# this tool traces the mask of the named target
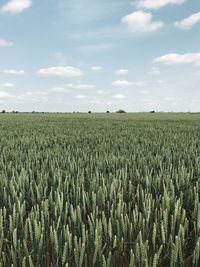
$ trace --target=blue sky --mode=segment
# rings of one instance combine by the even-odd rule
[[[153,109],[159,111],[200,111],[200,1],[194,0],[97,0],[0,0],[0,109],[26,111],[36,110],[41,111],[104,111],[109,110],[114,111],[120,108],[130,111],[148,111]]]

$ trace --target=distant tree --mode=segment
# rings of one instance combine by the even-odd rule
[[[6,113],[6,110],[2,110],[2,113]]]
[[[106,113],[110,113],[110,111],[106,111]]]
[[[117,113],[126,113],[126,111],[121,109],[119,109],[119,110],[115,112]]]
[[[87,112],[90,114],[93,112],[89,111]]]
[[[150,111],[150,113],[155,113],[154,109],[153,111]]]

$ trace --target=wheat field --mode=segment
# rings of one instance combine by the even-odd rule
[[[200,266],[200,114],[151,114],[140,113],[134,114],[0,114],[0,267],[6,267],[63,267],[163,267]]]

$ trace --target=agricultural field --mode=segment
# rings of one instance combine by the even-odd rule
[[[151,114],[140,113],[136,114],[0,114],[0,267],[6,267],[147,267],[200,267],[200,114]]]

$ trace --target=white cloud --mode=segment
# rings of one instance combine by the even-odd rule
[[[14,87],[14,84],[12,83],[5,83],[1,86],[5,88],[10,88]]]
[[[150,93],[148,90],[141,90],[140,93],[146,95]]]
[[[200,63],[200,53],[192,53],[182,54],[170,53],[172,54],[167,54],[160,57],[155,58],[154,61],[154,62],[163,63],[167,65],[180,64],[194,64],[199,65]]]
[[[129,30],[132,32],[152,32],[158,30],[158,29],[163,27],[163,25],[164,25],[162,21],[153,21],[153,17],[151,13],[149,13],[142,11],[136,11],[122,18],[122,23],[127,25]]]
[[[155,83],[160,84],[164,84],[166,82],[162,80],[159,80]]]
[[[138,86],[143,86],[147,83],[144,81],[136,81],[138,82],[134,82],[133,85]]]
[[[118,99],[125,99],[126,97],[122,94],[117,94],[113,96],[113,98]]]
[[[180,21],[175,22],[175,26],[183,30],[189,30],[195,25],[198,23],[200,23],[200,12],[196,13],[195,13],[184,19]]]
[[[93,66],[92,68],[91,66],[91,71],[96,72],[100,71],[104,68],[101,66]]]
[[[123,75],[125,75],[129,73],[130,72],[126,69],[120,69],[116,71],[116,74]]]
[[[158,9],[167,5],[179,5],[183,4],[186,0],[139,0],[136,2],[136,6],[139,8],[150,9]]]
[[[46,96],[47,94],[47,92],[43,91],[30,91],[26,92],[26,95],[29,96]]]
[[[31,6],[32,2],[31,0],[10,0],[2,6],[1,9],[2,12],[7,12],[12,14],[19,13],[23,11]]]
[[[177,98],[168,96],[163,99],[166,101],[172,101],[177,100],[175,99]]]
[[[88,89],[94,89],[97,87],[95,85],[91,84],[67,84],[66,87],[68,88],[81,90]]]
[[[130,86],[132,83],[126,80],[119,80],[112,82],[112,84],[110,85],[121,87],[126,86]]]
[[[85,99],[86,97],[87,96],[83,95],[80,94],[75,97],[78,99]]]
[[[154,67],[150,70],[149,74],[158,75],[160,74],[160,69],[156,67]]]
[[[75,68],[70,66],[57,66],[53,67],[45,68],[40,69],[37,73],[43,76],[51,76],[68,77],[75,77],[82,76],[83,74],[83,73],[79,68]]]
[[[3,98],[10,98],[15,97],[11,95],[4,91],[0,91],[0,99]]]
[[[3,39],[0,39],[0,47],[11,47],[13,44],[13,42]]]
[[[5,75],[6,74],[15,75],[23,75],[26,73],[22,70],[10,69],[8,70],[4,70]]]
[[[61,93],[65,93],[69,92],[69,90],[65,88],[61,87],[55,87],[51,89],[52,92]]]
[[[16,95],[16,99],[21,102],[29,101],[32,102],[46,102],[48,98],[47,97],[47,92],[45,91],[27,91],[26,93],[18,95],[17,97]]]
[[[97,90],[96,93],[101,95],[102,94],[105,92],[102,90]]]
[[[72,89],[80,90],[95,89],[96,87],[96,86],[92,84],[75,84],[69,83],[71,84],[67,84],[62,87],[55,87],[51,89],[52,92],[63,93],[71,92],[69,91]]]

